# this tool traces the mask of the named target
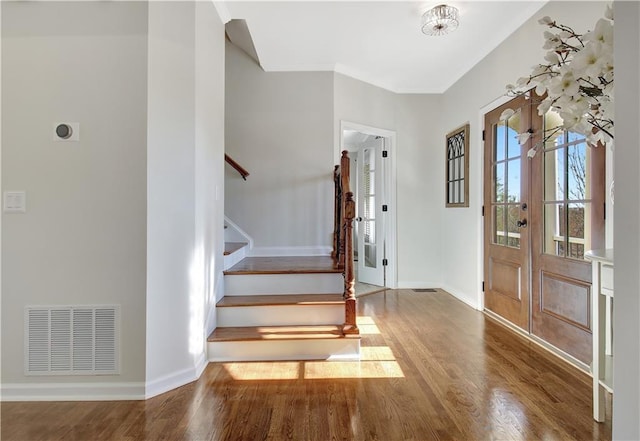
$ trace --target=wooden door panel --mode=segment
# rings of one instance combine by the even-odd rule
[[[545,314],[587,331],[591,331],[591,318],[590,314],[591,294],[591,284],[583,281],[568,278],[558,274],[550,273],[543,271],[541,274],[541,282],[540,309],[541,313]]]
[[[489,290],[494,293],[508,297],[520,303],[522,297],[521,292],[521,276],[522,268],[520,263],[491,258],[489,262]]]
[[[533,334],[586,364],[592,360],[591,352],[592,345],[591,336],[591,308],[590,303],[592,294],[590,281],[572,279],[559,274],[542,271],[536,288],[537,292],[533,299],[532,330]]]

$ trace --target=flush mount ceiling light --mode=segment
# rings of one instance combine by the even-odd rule
[[[459,21],[458,22],[459,13],[458,9],[452,6],[442,4],[434,7],[423,14],[422,19],[422,32],[427,35],[434,36],[444,35],[454,30],[458,27]]]

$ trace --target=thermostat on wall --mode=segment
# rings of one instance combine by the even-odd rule
[[[58,142],[73,141],[79,141],[79,123],[75,122],[58,122],[53,124],[53,140]]]

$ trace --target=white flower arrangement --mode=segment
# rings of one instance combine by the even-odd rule
[[[583,34],[576,33],[573,29],[546,16],[539,20],[540,24],[547,26],[550,30],[544,32],[545,42],[543,48],[548,50],[544,58],[547,63],[535,66],[529,76],[518,79],[515,85],[510,84],[506,86],[508,95],[513,96],[522,95],[534,88],[536,95],[543,97],[538,106],[538,112],[542,116],[551,109],[558,113],[563,122],[561,126],[553,128],[542,134],[542,141],[536,144],[528,153],[529,158],[534,156],[538,147],[562,130],[569,130],[582,134],[590,145],[611,143],[614,137],[614,109],[613,16],[612,8],[608,5],[604,18],[599,19],[594,30]],[[517,136],[522,145],[535,134],[531,129]],[[515,112],[508,108],[501,116],[501,120],[506,120]]]

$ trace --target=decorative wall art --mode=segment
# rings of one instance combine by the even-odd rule
[[[469,182],[468,178],[469,162],[469,123],[445,135],[446,137],[446,190],[446,207],[469,207]]]

